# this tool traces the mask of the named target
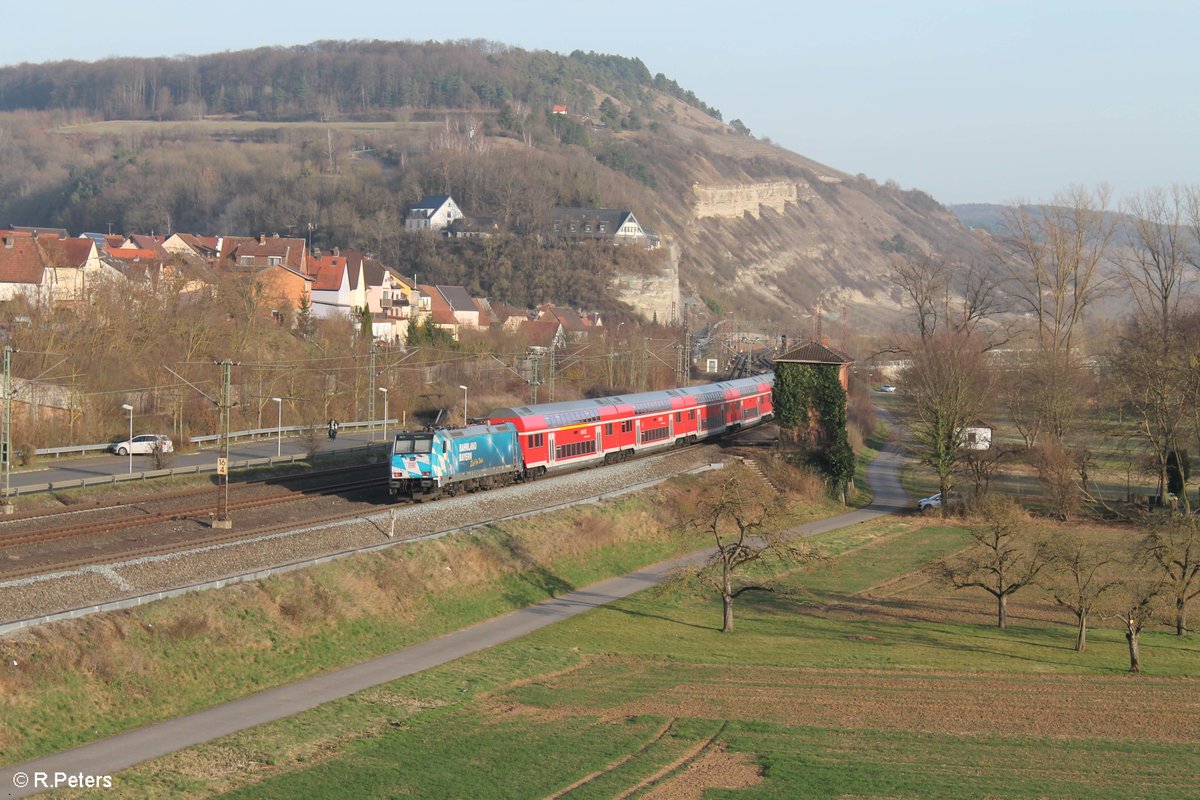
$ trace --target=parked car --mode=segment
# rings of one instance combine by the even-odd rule
[[[897,387],[894,385],[882,385],[879,390],[884,393],[894,393],[897,391]]]
[[[943,497],[941,492],[935,494],[917,501],[918,510],[923,513],[932,513],[941,509],[943,502]],[[957,492],[949,492],[947,495],[947,503],[948,507],[953,507],[960,506],[963,500],[962,495]]]
[[[154,453],[157,445],[162,453],[173,453],[173,442],[167,435],[153,434],[136,435],[131,439],[110,443],[108,450],[118,455],[124,456],[129,454],[140,455],[149,455]]]

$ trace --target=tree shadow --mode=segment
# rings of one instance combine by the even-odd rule
[[[532,555],[524,544],[511,533],[492,529],[495,534],[495,541],[499,548],[519,566],[511,575],[519,582],[532,587],[535,593],[546,598],[558,598],[575,590],[575,586],[548,569]],[[526,605],[529,597],[515,591],[507,592],[503,596],[509,604],[518,607]]]
[[[632,617],[663,621],[677,626],[693,628],[698,630],[715,631],[720,632],[721,626],[710,626],[693,623],[661,614],[625,608],[611,604],[604,606],[604,610]]]

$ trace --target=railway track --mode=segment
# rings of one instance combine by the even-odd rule
[[[112,533],[169,521],[208,519],[212,514],[212,502],[202,506],[145,513],[139,516],[103,520],[41,530],[0,535],[0,548],[29,544],[40,544],[99,533]],[[285,492],[264,497],[233,500],[228,503],[228,509],[232,511],[266,507],[296,500],[296,492]],[[320,494],[359,491],[387,486],[387,479],[374,478],[341,483],[322,487]],[[0,575],[8,574],[0,570]],[[211,494],[211,489],[204,494]]]
[[[80,567],[101,565],[118,559],[187,550],[248,537],[265,530],[259,523],[235,532],[210,527],[215,514],[214,486],[105,503],[50,514],[34,512],[0,521],[0,580],[11,580]],[[328,496],[385,491],[386,480],[377,464],[359,467],[300,474],[232,485],[227,511],[243,513]],[[80,514],[103,517],[55,525],[68,515],[76,520]],[[310,518],[318,522],[323,516],[315,512]]]

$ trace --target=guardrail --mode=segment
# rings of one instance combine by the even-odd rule
[[[297,425],[252,429],[230,432],[230,441],[265,439],[275,438],[282,434],[290,438],[312,430],[322,433],[325,429],[325,423],[313,426],[307,425]],[[110,443],[99,443],[58,447],[38,448],[34,451],[37,456],[50,456],[57,458],[66,455],[84,455],[109,451]],[[339,422],[339,431],[345,431],[381,428],[385,426],[390,430],[400,430],[395,427],[398,423],[397,419],[386,420]],[[200,445],[219,442],[221,438],[220,434],[190,436],[190,443]]]

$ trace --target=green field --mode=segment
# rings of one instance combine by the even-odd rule
[[[652,590],[557,625],[515,642],[291,718],[164,758],[119,775],[114,796],[353,797],[700,797],[799,797],[946,798],[979,797],[1195,798],[1199,783],[1200,651],[1194,640],[1154,631],[1143,638],[1144,674],[1128,676],[1125,642],[1114,628],[1094,629],[1086,654],[1075,653],[1070,622],[1048,610],[1042,596],[1013,597],[1011,628],[996,630],[981,597],[937,589],[918,570],[927,560],[960,547],[964,531],[911,519],[887,519],[819,537],[832,562],[816,573],[791,575],[798,598],[747,594],[739,601],[736,633],[721,635],[719,605],[706,598]]]

